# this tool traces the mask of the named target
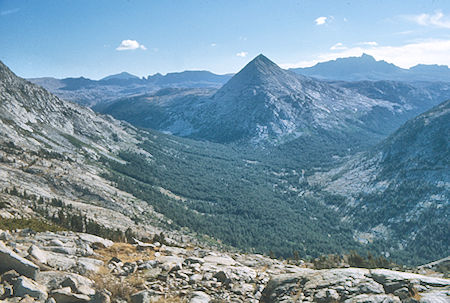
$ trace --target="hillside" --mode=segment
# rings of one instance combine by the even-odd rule
[[[450,101],[446,101],[427,112],[409,121],[393,134],[369,152],[355,157],[344,165],[325,174],[318,174],[309,181],[324,185],[325,190],[341,197],[335,205],[345,215],[346,221],[352,222],[358,231],[355,235],[363,242],[372,243],[375,248],[378,243],[386,242],[384,252],[391,256],[402,251],[408,252],[409,258],[421,260],[429,255],[445,257],[450,247],[447,237],[450,230],[448,219],[450,195],[449,186],[450,176],[449,147],[450,115]]]
[[[54,212],[58,212],[58,206],[69,205],[92,220],[97,214],[101,214],[100,224],[124,231],[130,227],[139,229],[131,219],[138,214],[143,221],[154,222],[148,226],[160,225],[160,215],[154,212],[151,206],[116,188],[108,181],[100,176],[105,170],[95,163],[102,157],[115,158],[119,150],[128,149],[139,153],[143,151],[137,145],[141,139],[137,129],[128,124],[104,116],[100,116],[89,109],[61,100],[39,87],[14,75],[7,67],[0,62],[0,182],[3,207],[2,212],[4,216],[19,214],[30,216],[37,213],[32,197],[41,201],[61,201],[53,205],[48,205],[46,215],[51,217]],[[9,208],[12,204],[16,213],[9,214]]]

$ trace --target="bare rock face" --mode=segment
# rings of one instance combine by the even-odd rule
[[[430,277],[426,276],[383,269],[372,270],[355,268],[315,270],[308,269],[302,270],[297,273],[277,276],[271,279],[264,290],[261,297],[260,303],[303,302],[374,302],[439,302],[440,298],[447,298],[450,294],[450,280]]]
[[[442,259],[426,264],[419,266],[419,269],[423,270],[427,269],[431,269],[442,273],[449,273],[450,271],[450,256],[447,257]]]
[[[156,302],[158,301],[160,297],[156,295],[157,296],[154,295],[152,291],[141,291],[131,295],[131,302],[134,303],[145,303]]]
[[[189,302],[192,303],[209,303],[211,299],[210,296],[205,293],[200,291],[197,291],[192,294],[192,297]]]
[[[23,275],[32,279],[36,279],[39,272],[39,267],[35,264],[28,260],[22,257],[8,248],[0,240],[0,271],[3,272],[10,270],[14,270]]]
[[[69,287],[63,287],[65,288],[57,289],[55,290],[50,293],[50,296],[55,299],[56,302],[61,303],[75,303],[75,302],[79,303],[88,302],[90,301],[90,297],[86,295],[80,294],[76,294],[71,292],[71,288]]]
[[[27,295],[31,297],[35,298],[39,300],[44,300],[48,298],[47,290],[45,286],[41,285],[34,281],[28,278],[24,277],[20,277],[16,280],[15,280],[13,285],[14,287],[14,295],[18,297],[23,297]]]
[[[47,264],[47,252],[46,252],[42,250],[38,247],[32,244],[28,250],[29,255],[40,263],[45,264]]]

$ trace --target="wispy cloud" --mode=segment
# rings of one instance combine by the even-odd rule
[[[215,43],[211,43],[210,46],[212,47],[216,47],[218,45]]]
[[[433,39],[396,46],[372,45],[356,45],[347,49],[337,50],[320,54],[310,59],[293,63],[280,64],[281,67],[285,68],[306,67],[311,66],[317,63],[332,60],[339,58],[348,57],[360,56],[364,53],[371,55],[378,60],[384,60],[388,62],[393,63],[401,67],[406,68],[419,64],[435,64],[450,65],[450,56],[447,55],[450,53],[450,40],[441,40]]]
[[[409,35],[414,33],[414,31],[412,30],[408,30],[406,31],[394,32],[393,35]]]
[[[407,19],[419,25],[424,26],[432,26],[434,27],[450,29],[450,18],[446,16],[440,11],[437,11],[433,14],[429,14],[425,13],[417,15],[411,15],[403,16]]]
[[[248,52],[242,51],[237,53],[236,52],[236,56],[241,57],[246,57],[248,54]]]
[[[18,8],[14,8],[16,9],[4,10],[0,11],[0,16],[4,16],[16,13],[21,9]]]
[[[378,43],[374,41],[368,41],[366,42],[359,42],[358,45],[373,46],[378,46]]]
[[[120,51],[129,50],[133,50],[140,49],[144,50],[148,49],[146,47],[135,40],[122,40],[120,44],[116,49],[116,50]]]
[[[337,43],[330,47],[330,50],[343,50],[348,48],[342,44],[344,43],[339,43],[341,42]]]
[[[323,16],[316,18],[314,21],[316,25],[322,25],[326,23],[328,18],[324,16]]]

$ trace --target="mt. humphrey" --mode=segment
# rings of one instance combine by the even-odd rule
[[[402,68],[382,60],[377,61],[370,55],[363,53],[360,57],[356,57],[338,58],[339,59],[318,63],[312,67],[298,68],[290,69],[299,74],[316,78],[330,80],[353,81],[370,80],[374,81],[381,80],[390,80],[410,82],[419,81],[441,82],[439,81],[450,82],[450,69],[444,65],[431,65],[419,64],[408,69]]]
[[[194,95],[186,99],[186,95],[170,98],[163,103],[157,94],[121,99],[102,109],[101,111],[131,122],[139,126],[152,128],[178,135],[224,143],[240,141],[267,142],[276,143],[289,141],[299,137],[313,137],[319,134],[340,137],[363,138],[376,141],[380,138],[387,135],[385,125],[380,125],[383,119],[393,121],[390,132],[404,122],[402,115],[408,108],[389,101],[371,99],[354,91],[302,76],[282,69],[263,55],[259,55],[249,63],[211,97]],[[156,111],[162,122],[158,123],[151,119],[135,119],[136,115],[141,115],[144,110],[151,116]],[[131,99],[134,106],[129,106]]]

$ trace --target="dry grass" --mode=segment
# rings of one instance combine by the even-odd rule
[[[104,266],[96,273],[91,273],[89,278],[94,281],[95,288],[100,290],[105,289],[112,293],[111,297],[112,301],[117,298],[125,299],[129,302],[132,294],[145,289],[145,279],[140,276],[138,272],[129,275],[125,277],[117,277],[109,271],[108,267]],[[154,250],[148,249],[141,251],[131,244],[125,243],[114,243],[111,247],[97,249],[94,251],[98,254],[97,258],[103,261],[107,264],[110,259],[114,257],[118,258],[123,262],[134,262],[138,260],[142,260],[145,261],[154,259]],[[163,302],[183,302],[181,301],[160,301]]]
[[[93,273],[88,276],[94,283],[95,288],[99,290],[108,290],[111,294],[111,301],[113,302],[119,299],[125,300],[128,302],[132,301],[130,299],[131,295],[135,293],[146,289],[145,284],[145,279],[136,273],[130,275],[125,277],[117,277],[110,273],[106,267],[102,267],[98,273]],[[188,303],[187,298],[173,297],[166,298],[160,298],[156,303]]]
[[[92,273],[88,276],[94,283],[95,288],[99,290],[108,290],[112,294],[111,297],[112,300],[119,298],[127,300],[129,303],[130,295],[139,290],[133,287],[127,282],[123,281],[119,278],[114,276],[106,267],[102,267],[97,273]]]
[[[126,243],[115,243],[111,247],[98,249],[95,252],[100,255],[99,259],[107,263],[111,258],[115,257],[119,259],[123,262],[134,262],[138,260],[144,260],[142,261],[150,260],[154,259],[154,250],[148,249],[142,251],[138,251],[136,247],[130,244]]]
[[[421,298],[421,296],[417,290],[416,288],[412,287],[410,290],[410,294],[411,298],[417,300],[415,301],[419,302]]]

